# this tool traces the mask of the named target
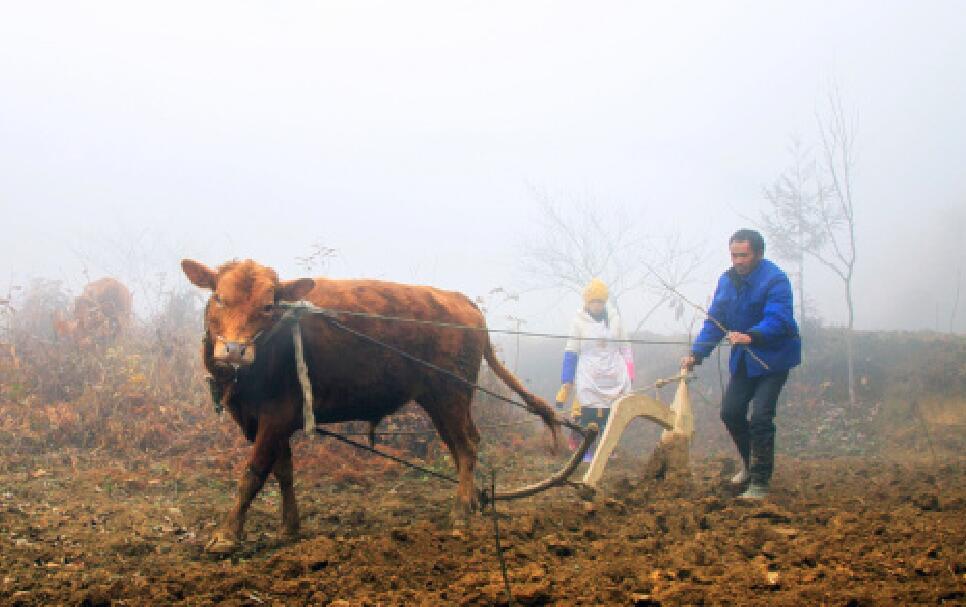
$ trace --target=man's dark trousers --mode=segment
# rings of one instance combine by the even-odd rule
[[[775,372],[752,378],[748,378],[743,355],[736,371],[731,377],[722,401],[721,410],[721,418],[730,433],[745,464],[749,470],[752,482],[768,485],[773,471],[775,430],[774,419],[778,397],[788,377],[788,371]],[[748,414],[749,404],[752,404],[750,420]]]

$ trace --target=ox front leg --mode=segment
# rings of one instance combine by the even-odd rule
[[[244,527],[247,513],[253,500],[263,486],[269,473],[273,469],[278,453],[277,440],[269,440],[260,431],[256,437],[252,458],[240,477],[236,501],[225,522],[212,536],[205,549],[208,553],[227,554],[237,549],[244,537]]]
[[[217,530],[213,534],[205,548],[207,552],[217,554],[227,554],[237,549],[244,536],[244,527],[246,515],[252,501],[264,484],[267,476],[249,465],[245,469],[239,480],[238,491],[236,501],[225,523]]]
[[[299,536],[300,520],[294,488],[294,478],[291,445],[286,442],[273,468],[273,474],[279,484],[281,496],[282,538],[288,540],[296,540]]]

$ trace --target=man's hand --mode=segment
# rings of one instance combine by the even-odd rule
[[[692,371],[697,362],[695,357],[693,355],[689,355],[681,358],[681,366],[685,371],[690,372]]]
[[[732,345],[750,345],[752,342],[752,337],[744,333],[732,331],[727,334],[727,338]]]

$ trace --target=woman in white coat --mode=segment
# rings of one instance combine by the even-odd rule
[[[583,294],[584,306],[575,317],[565,349],[561,374],[561,386],[556,399],[558,409],[562,410],[570,393],[574,393],[572,416],[582,427],[596,421],[602,434],[608,418],[612,402],[621,396],[630,392],[634,375],[634,364],[632,348],[626,341],[626,337],[616,310],[608,304],[608,288],[602,281],[595,277],[586,287]],[[584,458],[588,462],[592,456],[592,449]]]

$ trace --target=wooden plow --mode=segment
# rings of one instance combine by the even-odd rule
[[[674,382],[678,383],[673,402],[668,405],[654,397],[639,393],[633,393],[619,398],[612,406],[609,420],[598,444],[589,467],[582,480],[582,484],[594,490],[602,475],[612,453],[626,429],[632,420],[641,417],[651,420],[664,428],[661,441],[665,443],[675,440],[684,440],[688,449],[694,430],[694,421],[688,386],[689,379],[686,370],[682,369],[679,375],[671,378],[660,380],[654,384],[655,389]]]

